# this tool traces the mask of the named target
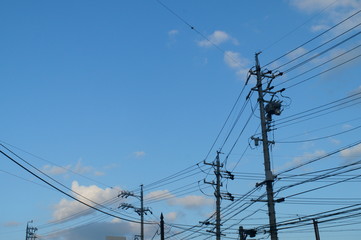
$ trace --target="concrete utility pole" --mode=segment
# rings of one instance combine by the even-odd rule
[[[144,240],[144,207],[143,202],[144,204],[143,197],[143,185],[144,184],[140,185],[141,189],[141,193],[140,197],[141,205],[140,211],[141,219],[141,240]]]
[[[221,193],[220,189],[222,185],[221,180],[221,173],[220,169],[224,166],[220,163],[220,159],[219,154],[220,156],[221,152],[217,151],[216,161],[212,163],[208,163],[204,161],[205,166],[206,165],[210,165],[215,168],[216,182],[212,181],[213,182],[206,182],[204,179],[204,183],[209,184],[215,186],[215,190],[214,194],[216,198],[216,223],[214,224],[208,223],[210,222],[200,222],[207,225],[211,224],[211,225],[215,225],[216,230],[215,235],[216,233],[216,240],[220,240],[221,238]],[[208,230],[206,231],[210,232],[215,233],[212,231]]]
[[[316,240],[320,240],[319,230],[318,227],[318,223],[316,219],[313,219],[313,223],[314,227],[315,235]]]
[[[271,93],[270,90],[273,89],[269,86],[266,87],[268,88],[263,90],[262,79],[266,78],[273,79],[277,76],[268,71],[266,74],[261,71],[261,69],[258,57],[259,53],[255,55],[256,66],[255,64],[255,70],[250,73],[256,75],[257,81],[257,86],[251,90],[258,91],[258,98],[260,113],[262,133],[262,139],[254,139],[258,141],[262,141],[263,145],[264,162],[265,174],[265,179],[264,183],[266,184],[267,200],[270,228],[271,240],[278,240],[277,232],[276,219],[275,209],[273,188],[274,176],[271,170],[270,157],[269,148],[269,144],[274,142],[268,141],[268,134],[269,128],[268,124],[271,120],[271,114],[280,115],[280,109],[274,110],[273,108],[273,112],[267,112],[267,122],[266,119],[266,115],[264,95],[267,93]],[[268,101],[269,104],[273,103],[274,108],[280,107],[280,102],[272,101]],[[272,93],[274,94],[277,92]]]
[[[221,199],[224,198],[224,199],[234,201],[234,197],[231,193],[227,192],[221,192],[222,182],[222,178],[226,178],[229,179],[234,180],[234,176],[231,172],[227,171],[223,171],[220,169],[224,166],[223,165],[220,161],[220,156],[221,152],[217,150],[217,154],[216,159],[213,163],[207,163],[205,160],[204,163],[205,165],[209,165],[213,167],[216,178],[216,182],[212,181],[213,182],[208,182],[204,179],[204,183],[209,184],[215,186],[215,189],[214,194],[216,198],[216,222],[215,224],[208,221],[204,222],[199,222],[206,225],[215,225],[215,229],[216,231],[214,232],[214,227],[212,231],[207,229],[207,233],[208,232],[215,233],[216,237],[216,240],[221,240],[221,236],[224,235],[221,231]]]
[[[141,240],[144,240],[144,214],[146,214],[146,212],[151,212],[149,208],[144,208],[144,206],[143,185],[140,185],[141,191],[140,195],[136,195],[132,192],[125,191],[121,191],[121,193],[117,196],[119,197],[126,198],[130,196],[138,198],[140,201],[140,208],[134,207],[133,205],[125,203],[122,203],[118,208],[126,209],[133,208],[135,212],[139,214],[141,218],[141,232],[140,236]]]
[[[218,151],[217,150],[216,165],[216,207],[216,240],[220,240],[221,238],[221,194],[220,190],[221,184],[221,176],[220,169],[221,165],[219,156],[220,152]]]
[[[30,221],[28,222],[27,223],[26,232],[26,236],[25,240],[35,240],[37,238],[35,233],[37,232],[35,231],[39,230],[35,227],[28,226],[30,225],[28,224],[33,222],[34,221]]]
[[[164,220],[163,213],[161,213],[160,220],[160,240],[164,240],[165,239],[164,232]]]

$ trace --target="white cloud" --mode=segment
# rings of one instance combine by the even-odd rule
[[[290,4],[295,7],[300,11],[313,14],[318,12],[322,13],[315,24],[311,27],[311,31],[320,31],[324,30],[330,26],[335,24],[341,21],[352,14],[361,7],[361,0],[344,0],[340,1],[330,0],[290,0]],[[355,16],[345,22],[333,30],[333,34],[338,34],[359,23],[361,18],[360,16]]]
[[[329,28],[330,26],[323,24],[317,24],[319,25],[315,25],[311,26],[311,30],[312,32],[316,32],[323,31]]]
[[[181,206],[186,208],[191,209],[202,207],[213,204],[213,199],[207,198],[203,196],[195,195],[189,195],[181,198],[177,198],[177,197],[167,190],[159,190],[150,193],[145,196],[146,201],[147,200],[156,199],[167,199],[167,204],[171,206]]]
[[[139,234],[139,224],[135,224],[123,221],[113,221],[111,222],[94,222],[90,224],[87,224],[72,228],[65,229],[51,234],[52,235],[41,236],[40,234],[40,238],[44,239],[61,240],[81,240],[100,239],[104,239],[108,236],[123,236],[129,239],[133,239],[135,235]],[[154,234],[154,226],[149,225],[145,225],[145,238],[150,239]]]
[[[171,29],[168,33],[169,36],[174,36],[180,33],[179,32],[179,31],[174,29],[172,31]]]
[[[63,166],[65,167],[50,165],[45,165],[42,170],[44,172],[47,174],[52,175],[61,175],[67,173],[71,167],[71,165]]]
[[[309,161],[318,157],[324,156],[326,153],[326,152],[322,150],[318,150],[312,153],[305,153],[304,155],[293,158],[291,161],[287,162],[283,165],[274,170],[275,172],[279,172],[282,170],[283,170],[295,167],[300,166],[305,163]]]
[[[306,53],[308,51],[305,48],[301,47],[299,48],[298,48],[293,51],[289,54],[288,55],[289,58],[292,59],[296,58]]]
[[[140,158],[144,157],[146,153],[143,151],[137,151],[133,153],[136,158]]]
[[[158,198],[170,198],[175,197],[175,196],[171,194],[168,190],[156,190],[158,191],[151,192],[145,196],[146,201],[147,199]]]
[[[218,31],[215,31],[204,40],[198,42],[198,45],[201,47],[210,47],[213,45],[219,45],[228,41],[231,41],[234,45],[238,45],[238,41],[230,36],[230,35],[223,31],[222,31],[216,30]]]
[[[337,139],[333,138],[328,139],[330,140],[330,142],[336,145],[342,144],[341,143],[341,141]]]
[[[305,11],[311,13],[311,12],[320,11],[326,8],[332,9],[339,8],[356,8],[360,5],[360,1],[356,0],[344,0],[340,1],[330,0],[291,0],[290,3],[297,8],[302,11]]]
[[[81,186],[77,181],[73,181],[71,189],[75,192],[85,197],[85,198],[78,196],[80,195],[73,194],[74,197],[92,206],[97,205],[94,203],[101,203],[105,201],[113,198],[117,196],[117,195],[120,190],[119,188],[107,188],[103,189],[98,187],[94,185],[88,186]],[[59,221],[65,221],[69,218],[73,219],[93,212],[93,210],[86,206],[74,200],[63,199],[54,206],[53,219]],[[93,202],[89,201],[88,199],[92,200]]]
[[[347,149],[344,150],[340,152],[341,157],[345,158],[347,160],[353,160],[361,157],[361,144],[359,144],[351,148]]]
[[[214,200],[203,196],[194,195],[190,195],[182,198],[176,198],[168,200],[168,203],[171,205],[179,205],[189,209],[192,209],[201,207],[209,205],[212,205],[214,202]]]
[[[73,168],[73,172],[80,174],[83,174],[88,173],[92,171],[93,167],[83,165],[82,162],[82,160],[80,159]]]
[[[99,171],[95,171],[94,174],[96,176],[103,176],[106,174],[103,172]]]
[[[352,91],[351,92],[349,95],[353,95],[356,94],[361,93],[361,84],[360,86]]]
[[[352,128],[353,128],[353,126],[349,124],[343,124],[342,127],[343,130],[348,130]]]
[[[101,176],[105,175],[105,173],[97,170],[93,167],[91,166],[87,166],[83,164],[81,159],[77,161],[75,165],[71,165],[71,164],[65,166],[47,165],[43,166],[42,171],[50,175],[62,175],[66,174],[70,171],[74,173],[81,174],[81,175],[90,173],[95,176]]]
[[[246,80],[247,74],[250,68],[249,66],[250,62],[248,59],[241,56],[240,53],[231,51],[226,51],[224,54],[224,60],[225,62],[230,68],[235,69],[238,76]]]
[[[168,221],[173,221],[177,219],[178,217],[179,219],[179,213],[175,212],[170,212],[165,215],[165,219]]]
[[[16,227],[24,224],[22,224],[22,223],[14,221],[8,221],[10,222],[5,222],[3,225],[3,226],[8,227]]]

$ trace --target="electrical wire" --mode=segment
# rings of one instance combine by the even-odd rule
[[[281,128],[280,127],[280,125],[284,125],[282,126],[281,127],[289,126],[293,124],[295,124],[290,122],[297,121],[297,123],[301,121],[306,121],[303,118],[311,116],[315,114],[319,114],[317,116],[322,116],[324,115],[320,115],[319,113],[339,107],[349,103],[353,103],[352,107],[354,104],[353,102],[357,100],[361,99],[361,92],[357,92],[349,96],[341,98],[319,106],[311,108],[301,112],[288,116],[276,121],[273,127]],[[313,119],[313,117],[308,119],[306,120]],[[286,125],[283,124],[288,124]]]
[[[108,212],[106,212],[100,209],[82,201],[67,193],[62,190],[49,182],[41,177],[37,175],[24,166],[22,165],[14,159],[12,158],[1,150],[0,149],[0,153],[4,155],[4,156],[29,173],[40,180],[45,183],[59,192],[76,201],[94,210],[102,213],[115,218],[126,221],[136,223],[141,223],[138,221],[134,221],[129,219],[123,218]],[[145,224],[153,224],[155,223],[151,223],[145,222]]]
[[[325,50],[295,65],[283,71],[283,73],[287,73],[294,70],[299,67],[316,58],[345,43],[361,34],[361,30],[351,36],[328,48]],[[331,39],[312,49],[306,52],[286,63],[279,66],[272,70],[274,71],[287,65],[293,62],[322,47],[333,41],[343,35],[360,26],[361,24],[361,23],[360,23],[355,26],[338,35]]]
[[[291,81],[312,71],[333,61],[349,53],[354,51],[360,47],[361,47],[361,44],[360,44],[348,50],[347,51],[340,54],[314,67],[297,75],[286,80],[274,86],[277,87],[283,84]]]
[[[314,15],[310,18],[292,30],[288,32],[276,41],[272,43],[263,49],[262,52],[264,52],[272,47],[292,34],[315,18],[322,14],[322,13],[333,5],[340,0],[335,0],[330,4],[328,5],[316,14]]]
[[[299,143],[315,141],[329,138],[343,134],[356,130],[360,128],[361,128],[361,125],[358,126],[344,131],[343,131],[333,134],[321,137],[310,139],[303,140],[287,141],[276,141],[276,143]]]
[[[357,15],[361,12],[361,9],[357,11],[344,19],[331,27],[324,31],[300,45],[294,48],[286,53],[275,59],[263,66],[265,67],[277,61],[293,52],[302,47],[313,41],[318,38],[329,32],[333,29],[342,24],[353,17]]]

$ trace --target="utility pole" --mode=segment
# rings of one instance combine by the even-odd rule
[[[216,198],[216,221],[215,226],[216,230],[215,235],[216,233],[216,240],[220,240],[221,238],[221,196],[220,187],[222,186],[221,179],[221,175],[220,170],[222,166],[223,168],[223,163],[221,166],[220,160],[220,156],[219,158],[220,153],[221,152],[217,151],[216,161],[212,163],[210,163],[204,162],[205,165],[210,165],[214,167],[215,168],[216,182],[212,181],[213,182],[206,182],[204,179],[204,183],[209,184],[215,186],[215,190],[214,194]],[[208,232],[212,232],[213,231],[207,230]],[[204,224],[211,224],[208,222]]]
[[[220,191],[221,183],[220,163],[220,159],[219,156],[220,152],[218,151],[217,150],[216,163],[216,193],[215,191],[216,199],[216,240],[220,240],[221,238],[221,195]]]
[[[164,220],[163,213],[161,213],[160,220],[160,240],[164,240],[165,239],[164,232]]]
[[[35,227],[28,226],[30,225],[28,224],[33,222],[34,221],[30,221],[28,222],[27,223],[26,232],[26,236],[25,240],[35,240],[37,238],[35,233],[37,232],[35,231],[39,230]]]
[[[138,208],[130,204],[124,203],[121,204],[118,208],[126,209],[133,208],[136,213],[141,216],[141,232],[140,236],[141,240],[144,240],[144,214],[147,214],[147,212],[151,212],[149,208],[145,208],[144,205],[143,189],[143,185],[140,185],[141,189],[141,191],[140,195],[136,195],[132,192],[126,191],[121,191],[118,197],[126,198],[130,196],[138,198],[140,201],[140,208]]]
[[[141,193],[140,198],[141,206],[140,210],[141,209],[140,213],[141,217],[141,240],[144,240],[144,207],[143,203],[144,205],[143,198],[143,185],[144,184],[140,185],[141,189]]]
[[[253,138],[256,142],[256,146],[259,141],[262,141],[263,149],[264,160],[265,176],[265,181],[263,182],[266,186],[268,211],[270,227],[271,240],[278,240],[277,231],[276,220],[274,195],[273,190],[274,176],[271,170],[270,156],[269,149],[269,144],[274,142],[269,141],[268,138],[269,124],[272,119],[272,115],[280,115],[281,111],[281,102],[272,100],[268,101],[264,101],[264,95],[267,93],[275,95],[276,93],[284,91],[285,89],[275,92],[270,91],[274,88],[270,86],[273,79],[278,76],[282,75],[282,73],[274,74],[270,71],[265,72],[267,73],[262,72],[259,61],[258,56],[261,53],[256,53],[255,58],[256,65],[255,66],[255,70],[249,72],[257,77],[257,82],[256,87],[251,89],[258,92],[258,100],[259,104],[260,114],[262,133],[262,139],[257,138]],[[271,80],[270,81],[265,89],[263,89],[262,81],[265,77]],[[268,103],[265,109],[265,102]]]
[[[318,223],[316,219],[313,219],[313,221],[315,236],[316,240],[320,240],[319,230],[318,225]]]
[[[224,166],[220,162],[220,156],[221,152],[217,150],[217,154],[215,162],[211,163],[204,162],[205,165],[209,165],[213,166],[215,175],[216,177],[216,182],[212,181],[213,182],[208,182],[204,180],[204,183],[209,184],[215,186],[215,190],[214,194],[216,198],[216,223],[214,224],[210,223],[209,221],[205,222],[201,222],[202,224],[209,225],[215,225],[215,230],[216,240],[221,240],[221,236],[223,235],[221,231],[221,200],[223,196],[225,199],[233,201],[234,197],[229,193],[222,193],[221,191],[222,183],[221,178],[222,180],[222,173],[225,173],[224,177],[233,180],[235,176],[228,171],[223,171],[220,169]],[[206,231],[210,232],[215,233],[212,231],[208,230]]]

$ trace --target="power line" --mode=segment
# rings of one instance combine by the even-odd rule
[[[109,185],[94,179],[88,177],[70,169],[56,164],[55,163],[44,158],[30,152],[14,145],[9,143],[2,140],[0,140],[1,144],[0,145],[4,147],[5,148],[4,144],[11,147],[16,149],[31,156],[43,161],[49,163],[66,171],[74,174],[86,179],[99,184],[106,187],[112,188],[113,187]]]
[[[287,73],[294,70],[295,69],[318,57],[341,45],[347,42],[360,34],[361,34],[361,31],[360,31],[334,45],[319,53],[291,67],[284,71],[283,72],[283,73]],[[312,49],[304,53],[288,62],[281,65],[275,68],[273,71],[283,67],[289,64],[318,49],[332,41],[352,30],[357,27],[361,25],[361,23],[360,23],[355,26],[342,33],[331,39]]]
[[[192,30],[208,42],[214,47],[229,58],[230,59],[236,64],[239,65],[239,61],[238,61],[235,59],[223,49],[213,42],[206,36],[199,31],[195,26],[190,23],[177,13],[161,1],[160,0],[156,0],[157,2],[158,3],[169,12],[177,18]]]
[[[329,138],[343,134],[356,130],[360,128],[361,128],[361,125],[350,129],[333,134],[321,137],[310,139],[303,140],[287,141],[276,141],[276,143],[297,143],[308,142],[320,140]]]
[[[338,26],[342,24],[348,20],[355,16],[361,12],[361,9],[339,22],[333,26],[322,32],[304,43],[291,50],[277,58],[273,60],[265,65],[263,66],[265,67],[273,63],[286,56],[300,48],[311,42],[325,34]]]
[[[347,60],[330,68],[319,73],[303,80],[298,82],[298,83],[293,84],[287,87],[287,89],[289,89],[312,79],[328,72],[335,69],[340,67],[346,64],[355,60],[360,57],[361,57],[361,54],[358,55]]]
[[[315,18],[322,14],[322,13],[333,5],[340,0],[335,0],[330,4],[328,5],[316,14],[314,15],[310,18],[292,30],[288,32],[277,40],[266,47],[261,51],[264,52],[272,47],[292,34]]]
[[[286,124],[287,123],[288,124],[281,127],[283,127],[291,125],[295,123],[289,123],[297,120],[297,123],[301,121],[306,121],[301,119],[303,118],[314,115],[315,114],[319,114],[316,116],[323,116],[318,113],[322,112],[336,108],[346,104],[351,103],[357,100],[361,99],[361,92],[357,92],[349,96],[341,98],[319,106],[308,109],[292,115],[287,116],[277,121],[276,122],[273,126],[274,127],[280,128],[280,125]],[[305,119],[308,120],[313,118],[308,118],[310,119]]]
[[[357,144],[361,144],[361,140],[359,140],[346,146],[340,148],[336,150],[332,151],[328,153],[326,153],[321,156],[310,160],[300,164],[294,167],[292,167],[277,174],[280,175],[289,172],[304,166],[315,162],[331,156],[342,151],[353,147],[359,145]]]
[[[135,221],[124,218],[118,216],[102,210],[91,205],[80,200],[65,192],[59,188],[47,181],[41,177],[37,175],[24,166],[22,165],[14,159],[12,158],[1,150],[0,151],[1,155],[2,154],[17,165],[32,175],[48,185],[61,193],[78,202],[92,209],[107,215],[118,219],[130,222],[136,223],[140,223],[139,221]],[[148,224],[155,224],[153,223],[145,223]]]
[[[325,65],[326,64],[331,62],[355,50],[360,47],[361,47],[361,44],[360,44],[347,51],[340,54],[314,67],[299,74],[284,81],[276,85],[277,86],[279,86],[283,84],[291,81],[295,79],[312,71],[320,67]]]

